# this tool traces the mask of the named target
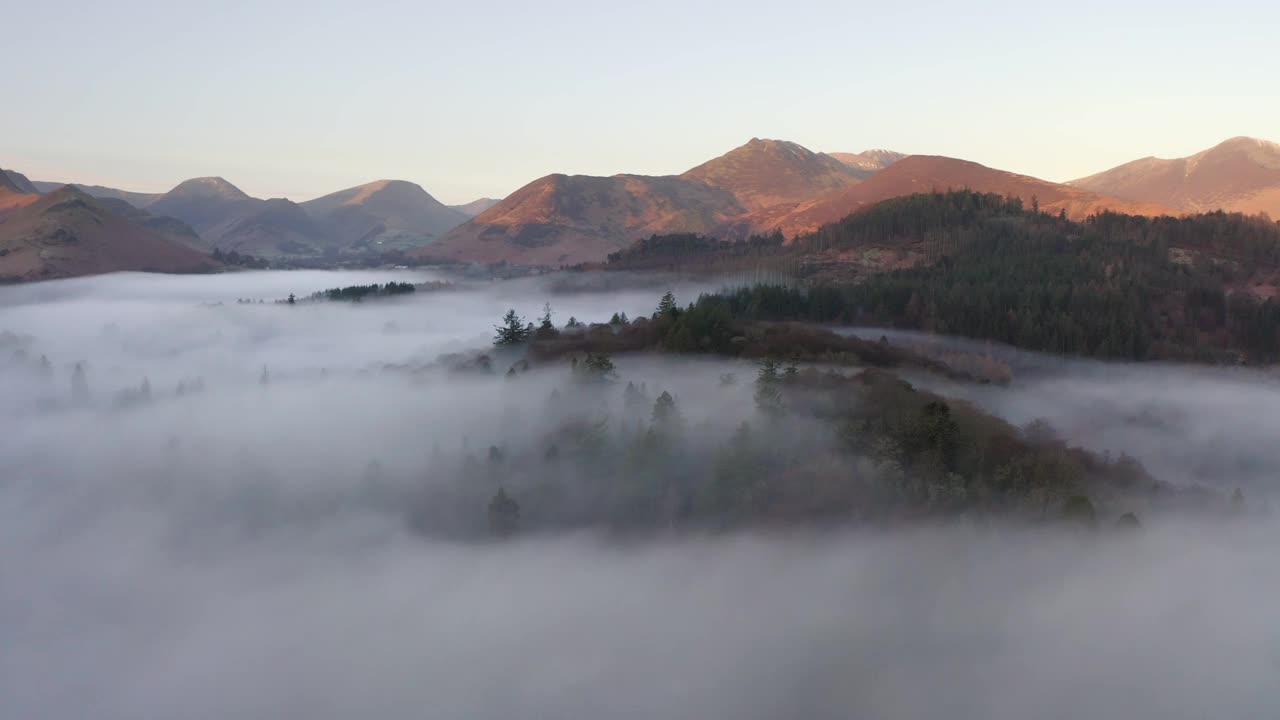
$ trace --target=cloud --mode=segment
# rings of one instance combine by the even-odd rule
[[[549,394],[566,381],[566,370],[551,368],[504,380],[441,373],[429,368],[439,354],[488,345],[492,326],[509,306],[532,319],[550,299],[558,321],[650,313],[665,285],[567,291],[564,277],[468,285],[454,292],[361,304],[236,305],[237,297],[278,298],[340,285],[429,278],[407,273],[249,273],[197,278],[124,275],[0,289],[0,482],[0,698],[14,717],[607,718],[1135,718],[1272,716],[1280,636],[1272,601],[1280,585],[1272,569],[1278,527],[1266,514],[1238,523],[1145,516],[1142,533],[1120,536],[963,525],[856,531],[674,535],[632,542],[585,532],[547,533],[508,543],[442,540],[413,531],[404,510],[452,472],[435,453],[535,442],[547,428]],[[963,386],[921,378],[1020,423],[1043,416],[1083,445],[1137,455],[1163,480],[1247,486],[1251,506],[1268,496],[1277,469],[1275,384],[1261,373],[1049,363],[1006,388]],[[751,365],[666,358],[619,358],[621,378],[672,391],[696,438],[720,438],[753,412],[750,382],[720,388],[720,373],[750,377]],[[84,362],[90,398],[77,403],[70,386],[73,365]],[[152,400],[121,407],[120,393],[145,379]],[[688,302],[700,287],[685,283],[676,294]],[[619,387],[600,400],[619,406]],[[203,390],[176,391],[199,378]]]

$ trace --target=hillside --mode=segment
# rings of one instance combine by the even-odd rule
[[[619,175],[610,177],[551,175],[532,182],[447,234],[440,242],[416,254],[418,259],[553,265],[598,261],[636,240],[654,233],[711,231],[751,211],[810,200],[858,184],[869,172],[790,142],[757,138],[678,176]],[[864,163],[891,162],[896,154],[885,151],[868,151]]]
[[[335,238],[297,204],[285,199],[264,200],[251,197],[224,179],[215,176],[184,181],[146,208],[152,214],[176,218],[188,224],[199,234],[204,247],[249,254],[259,257],[275,257],[285,255],[317,255],[335,244]]]
[[[55,191],[69,184],[78,189],[96,198],[112,198],[122,200],[137,208],[146,208],[163,195],[159,193],[149,193],[135,192],[97,185],[85,185],[81,184],[45,181],[32,181],[32,185],[37,192],[45,193]]]
[[[1264,213],[1280,219],[1280,144],[1251,138],[1237,137],[1189,157],[1175,159],[1143,158],[1091,176],[1069,182],[1071,186],[1130,200],[1162,204],[1184,211],[1199,212],[1220,209],[1251,214]]]
[[[247,214],[257,208],[262,201],[252,198],[224,179],[217,177],[205,177],[184,181],[154,201],[149,208],[151,213],[175,217],[189,224],[202,235],[234,218]]]
[[[167,216],[156,216],[121,199],[112,197],[96,197],[97,202],[109,212],[143,226],[168,239],[199,250],[203,250],[203,243],[198,233],[183,221]]]
[[[698,181],[729,192],[745,210],[752,211],[784,203],[808,200],[857,183],[861,178],[852,168],[828,155],[813,152],[793,142],[754,138],[746,144],[683,173],[681,177]]]
[[[334,193],[300,204],[303,210],[341,244],[346,246],[377,244],[389,247],[419,247],[435,240],[467,220],[469,216],[460,210],[442,204],[418,185],[400,180],[381,180]]]
[[[1256,217],[1218,212],[1178,217],[1152,217],[1103,212],[1079,222],[1028,208],[1017,198],[965,191],[914,194],[888,200],[784,245],[781,235],[731,242],[687,235],[653,236],[609,257],[608,270],[677,270],[783,276],[802,279],[808,291],[746,290],[735,313],[756,320],[802,320],[857,325],[881,325],[994,340],[1028,349],[1108,358],[1270,363],[1280,362],[1280,224]]]
[[[1027,176],[994,169],[972,162],[945,157],[916,155],[897,161],[858,184],[811,201],[773,207],[734,219],[718,230],[721,235],[730,239],[780,230],[787,238],[807,233],[885,200],[915,193],[951,189],[968,189],[978,192],[1017,197],[1030,207],[1036,201],[1041,210],[1054,214],[1064,212],[1068,218],[1078,220],[1105,209],[1137,215],[1178,214],[1175,209],[1153,203],[1124,200]]]
[[[500,202],[500,199],[488,198],[481,198],[461,205],[449,206],[461,212],[468,217],[475,217],[491,208]]]
[[[708,231],[744,210],[729,192],[684,177],[655,177],[624,175],[610,177],[572,176],[556,174],[531,182],[488,210],[448,233],[443,239],[414,254],[422,261],[510,262],[524,264],[556,265],[604,259],[606,255],[643,236],[677,230]]]
[[[30,182],[26,176],[14,170],[0,169],[0,187],[16,193],[29,194],[38,194],[40,191]]]
[[[167,239],[152,230],[112,213],[90,195],[72,187],[67,187],[42,196],[25,195],[23,204],[11,205],[0,210],[0,282],[39,280],[128,270],[172,273],[205,272],[216,269],[220,265],[207,255]]]

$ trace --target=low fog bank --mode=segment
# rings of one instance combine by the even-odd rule
[[[0,693],[13,717],[80,717],[537,718],[594,717],[820,718],[877,717],[945,719],[1270,717],[1276,712],[1275,676],[1280,654],[1272,526],[1153,527],[1121,541],[952,529],[855,536],[689,538],[621,548],[584,536],[480,546],[426,544],[402,535],[339,543],[326,531],[315,537],[246,542],[238,556],[174,555],[140,530],[122,525],[89,529],[4,561],[6,580],[0,587]]]
[[[1044,419],[1069,443],[1114,455],[1127,454],[1140,460],[1155,477],[1176,484],[1197,484],[1227,490],[1237,487],[1268,500],[1280,485],[1280,446],[1274,440],[1280,436],[1280,376],[1275,369],[1212,367],[1150,363],[1113,363],[1056,357],[966,339],[863,328],[850,331],[867,338],[885,333],[891,342],[909,347],[928,348],[931,354],[943,358],[956,351],[989,358],[1010,368],[1010,381],[1006,386],[951,383],[936,377],[913,375],[912,379],[948,396],[966,399],[1020,426]]]
[[[576,391],[568,366],[546,366],[503,378],[517,355],[494,353],[494,375],[448,373],[433,364],[440,354],[488,347],[501,314],[511,307],[532,321],[550,301],[556,324],[650,314],[660,294],[647,287],[587,288],[553,275],[361,303],[272,304],[272,300],[345,285],[441,280],[430,273],[303,273],[183,277],[123,275],[0,289],[0,706],[13,717],[608,718],[1093,718],[1268,717],[1275,714],[1280,641],[1273,556],[1280,525],[1266,512],[1190,518],[1144,514],[1140,531],[1098,532],[985,524],[912,525],[909,529],[659,533],[641,540],[589,532],[532,531],[502,542],[484,537],[487,469],[537,453],[542,474],[560,467],[541,457],[556,418],[574,412],[613,418],[612,434],[640,433],[660,392],[673,395],[683,436],[693,445],[729,443],[744,421],[765,428],[818,457],[831,429],[797,420],[768,427],[759,418],[751,363],[669,356],[616,357],[618,383]],[[1138,456],[1159,480],[1246,487],[1250,510],[1264,505],[1279,467],[1275,385],[1259,374],[1071,363],[1003,387],[957,384],[922,374],[911,381],[991,409],[1019,425],[1044,417],[1073,442]],[[427,534],[414,521],[448,479],[476,467],[475,496],[434,510],[458,527]],[[623,386],[642,385],[646,404],[629,409]],[[675,285],[682,303],[716,286]],[[522,497],[531,529],[537,530],[539,499]],[[505,478],[536,474],[527,467],[504,467]]]

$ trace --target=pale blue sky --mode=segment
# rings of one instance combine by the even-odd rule
[[[955,156],[1060,182],[1146,155],[1182,156],[1240,134],[1280,141],[1280,2],[875,2],[603,2],[599,0],[541,0],[537,2],[185,2],[4,0],[1,15],[7,68],[0,78],[0,166],[17,168],[35,179],[68,180],[159,192],[190,176],[222,175],[251,194],[303,199],[382,177],[416,181],[447,203],[503,195],[547,173],[677,173],[757,136],[793,140],[818,151],[858,151],[873,147]]]

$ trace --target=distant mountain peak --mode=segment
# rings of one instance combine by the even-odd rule
[[[1161,203],[1184,211],[1201,212],[1221,209],[1249,214],[1266,213],[1274,217],[1280,216],[1280,145],[1270,141],[1237,135],[1189,157],[1168,159],[1148,157],[1126,163],[1094,175],[1072,181],[1070,185],[1127,199]]]
[[[850,168],[826,154],[814,152],[796,143],[783,140],[752,138],[749,142],[683,173],[681,177],[696,180],[731,193],[745,209],[754,210],[781,203],[807,200],[857,183],[860,179]]]
[[[9,169],[0,169],[0,186],[22,194],[39,194],[40,191],[33,185],[25,175],[16,171]]]
[[[251,197],[222,177],[210,176],[189,179],[174,187],[168,194],[174,196],[188,196],[217,197],[229,200],[247,200]]]
[[[847,166],[863,173],[873,173],[883,169],[909,156],[907,154],[887,149],[871,149],[856,153],[833,152],[828,154]]]
[[[0,168],[0,190],[6,191],[17,194],[23,193],[17,184],[7,173],[8,172]]]

